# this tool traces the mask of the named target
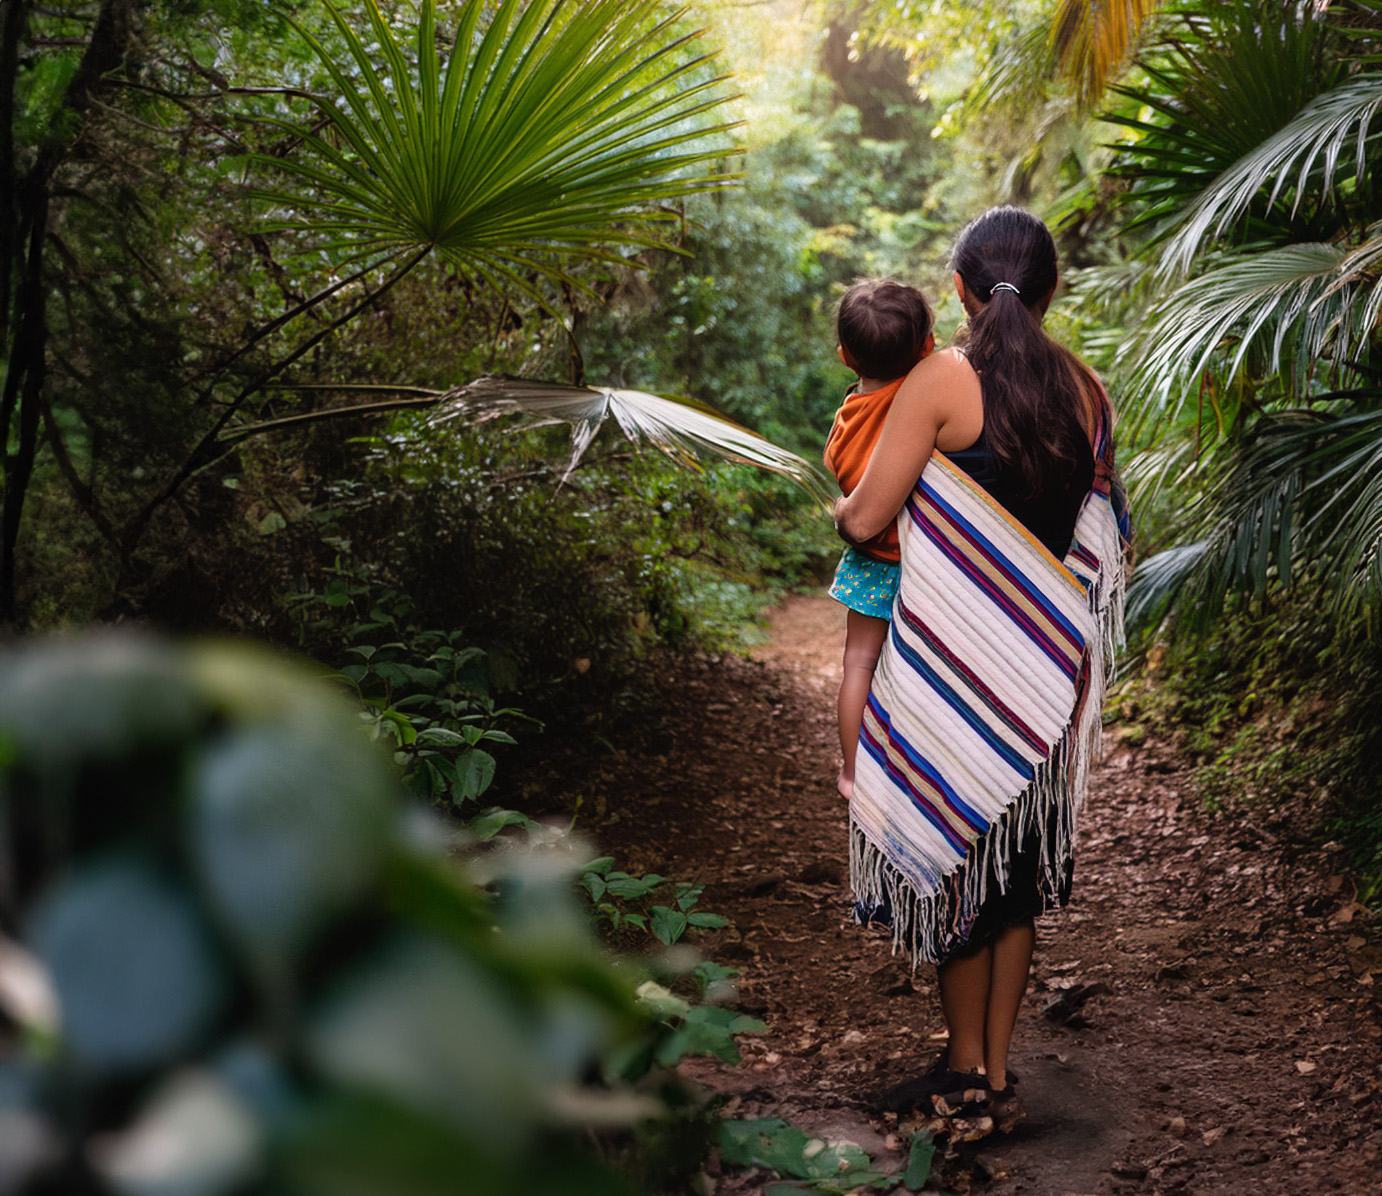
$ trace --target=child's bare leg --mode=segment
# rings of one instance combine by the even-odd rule
[[[859,732],[873,676],[889,627],[888,620],[865,615],[849,609],[842,681],[839,693],[838,714],[843,763],[838,782],[840,793],[847,798],[852,795]]]

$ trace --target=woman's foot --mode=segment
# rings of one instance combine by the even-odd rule
[[[932,1116],[949,1117],[978,1110],[986,1104],[989,1088],[988,1082],[981,1068],[973,1070],[957,1070],[950,1066],[947,1052],[943,1050],[924,1074],[886,1089],[880,1096],[880,1105],[886,1111],[901,1113],[919,1113],[926,1117]]]
[[[1001,1133],[1008,1133],[1026,1116],[1017,1099],[1015,1090],[1010,1079],[1006,1087],[999,1089],[991,1089],[988,1098],[988,1111],[993,1121],[995,1129]]]

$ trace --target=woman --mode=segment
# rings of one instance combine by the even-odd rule
[[[1098,742],[1103,685],[1121,625],[1123,536],[1112,503],[1111,412],[1098,378],[1040,328],[1057,282],[1057,249],[1044,223],[1028,213],[1006,206],[989,211],[963,230],[953,255],[954,283],[969,320],[956,346],[922,361],[903,383],[862,481],[836,508],[836,523],[846,541],[862,542],[898,519],[903,575],[890,632],[866,710],[851,810],[851,873],[862,919],[885,920],[914,959],[936,962],[950,1045],[930,1074],[892,1091],[889,1103],[935,1116],[982,1115],[985,1104],[1009,1124],[1018,1117],[1007,1062],[1014,1024],[1028,981],[1037,914],[1064,904],[1070,892],[1074,822],[1083,797],[1086,765]]]

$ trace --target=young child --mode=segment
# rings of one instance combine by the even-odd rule
[[[932,312],[920,290],[888,279],[868,279],[855,282],[844,294],[838,308],[837,331],[841,361],[859,377],[835,416],[823,458],[847,495],[860,483],[892,402],[907,373],[934,348]],[[852,795],[858,738],[872,679],[888,630],[900,576],[898,538],[895,525],[865,545],[845,548],[829,594],[848,608],[843,678],[837,702],[843,761],[837,784],[844,798]]]

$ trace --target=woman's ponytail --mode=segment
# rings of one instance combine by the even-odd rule
[[[1040,326],[1046,303],[1056,284],[1058,263],[1055,244],[1045,225],[1032,214],[1012,206],[990,209],[965,228],[957,242],[951,263],[964,282],[969,319],[962,343],[983,384],[985,437],[996,467],[1022,495],[1031,498],[1068,489],[1071,477],[1088,468],[1094,457],[1086,417],[1090,414],[1091,393],[1084,369],[1071,354],[1049,338]]]

